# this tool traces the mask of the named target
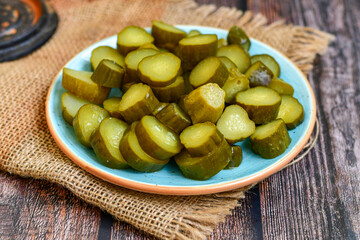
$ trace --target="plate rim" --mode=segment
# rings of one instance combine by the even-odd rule
[[[270,48],[287,60],[293,65],[304,79],[311,96],[311,102],[313,109],[308,128],[304,136],[298,144],[289,154],[270,166],[263,169],[256,173],[245,178],[222,183],[218,183],[202,186],[160,186],[156,184],[148,184],[139,182],[116,176],[91,165],[79,157],[67,147],[57,134],[50,118],[50,108],[49,106],[51,94],[54,88],[56,81],[61,73],[63,68],[67,65],[82,52],[97,43],[106,39],[116,36],[116,34],[102,39],[88,46],[79,52],[63,65],[63,66],[53,79],[47,93],[45,107],[46,121],[50,132],[58,147],[75,163],[87,172],[103,180],[119,186],[138,191],[149,193],[168,195],[197,195],[210,194],[229,191],[256,183],[257,183],[278,172],[288,163],[292,161],[295,157],[303,148],[309,139],[313,131],[315,123],[317,109],[315,97],[313,90],[306,76],[289,58],[279,51],[271,46],[256,39],[251,38],[251,41],[256,41]],[[227,31],[226,29],[216,28],[216,27],[193,25],[175,25],[178,27],[209,28],[223,31]]]

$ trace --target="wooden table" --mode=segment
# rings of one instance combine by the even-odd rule
[[[242,206],[235,209],[225,222],[214,231],[212,239],[360,239],[360,116],[360,0],[249,0],[227,1],[215,0],[196,0],[200,3],[213,3],[219,6],[224,5],[261,12],[272,21],[282,18],[295,24],[310,26],[334,34],[337,38],[324,56],[318,56],[315,62],[314,70],[310,72],[309,78],[316,96],[319,118],[321,126],[319,139],[315,147],[304,160],[270,177],[248,193],[245,200],[240,200]],[[44,181],[24,179],[0,171],[0,239],[150,239],[148,235],[123,222],[113,220],[111,216],[77,198],[64,188]]]

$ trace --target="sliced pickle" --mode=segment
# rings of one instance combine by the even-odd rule
[[[162,110],[158,112],[155,116],[158,120],[164,124],[173,131],[178,134],[184,130],[187,127],[191,125],[191,120],[187,113],[182,110],[177,103],[170,103],[165,106]]]
[[[285,95],[280,96],[282,97],[281,103],[277,117],[283,119],[288,129],[293,129],[295,128],[303,122],[304,118],[304,112],[303,107],[297,99],[291,96]]]
[[[141,80],[146,83],[153,87],[164,87],[169,85],[175,81],[179,73],[181,65],[181,61],[178,57],[171,53],[160,53],[155,55],[146,57],[139,62],[138,67],[138,73]]]
[[[273,57],[267,54],[263,54],[259,55],[253,55],[251,58],[251,64],[253,64],[258,61],[261,61],[266,67],[270,69],[275,77],[278,77],[280,74],[280,67],[279,65]]]
[[[226,67],[230,72],[230,69],[234,68],[238,68],[237,67],[234,62],[231,61],[228,57],[224,56],[219,56],[221,57],[218,57]]]
[[[225,102],[229,104],[231,104],[235,103],[235,98],[237,93],[241,91],[244,91],[250,88],[249,81],[246,76],[239,71],[238,68],[231,68],[229,71],[229,76],[222,88],[225,92]]]
[[[217,49],[217,39],[218,41],[217,35],[213,34],[202,34],[204,35],[199,35],[191,37],[184,38],[180,40],[177,52],[182,61],[183,70],[187,71],[192,69],[195,66],[202,60],[210,56],[215,56]]]
[[[218,129],[224,136],[228,143],[233,144],[239,141],[245,140],[248,137],[254,133],[255,129],[255,123],[249,119],[247,112],[241,107],[237,105],[231,105],[226,107],[223,113],[219,119],[216,125]]]
[[[185,90],[185,94],[187,94],[191,92],[193,90],[194,90],[193,86],[191,85],[189,80],[190,74],[192,72],[185,72],[183,75]]]
[[[143,117],[137,125],[135,129],[135,132],[141,147],[146,153],[155,158],[162,160],[168,159],[173,156],[177,154],[181,151],[182,147],[180,140],[178,135],[166,126],[153,116],[148,115]]]
[[[224,39],[222,38],[218,40],[218,48],[225,46],[229,45],[228,44],[228,42]]]
[[[125,67],[124,56],[120,54],[117,50],[111,47],[107,46],[99,46],[92,51],[90,60],[91,64],[93,70],[95,70],[99,64],[103,59],[107,59],[113,61],[122,67]]]
[[[152,23],[152,34],[155,39],[155,44],[161,48],[172,50],[177,46],[179,41],[187,36],[186,32],[171,25],[163,22],[161,21],[153,20]]]
[[[91,135],[90,140],[91,145],[96,155],[100,160],[105,165],[111,168],[121,169],[129,167],[126,161],[121,154],[119,148],[120,142],[123,135],[128,126],[126,123],[116,118],[108,117],[103,120],[100,124],[97,130]]]
[[[212,56],[207,58],[206,58],[199,62],[193,69],[190,74],[189,79],[191,85],[195,88],[196,88],[205,84],[210,83],[216,83],[221,87],[223,86],[229,75],[228,71],[226,67],[222,62],[221,60],[216,57]]]
[[[230,161],[226,167],[223,169],[231,169],[239,167],[242,161],[243,157],[243,155],[242,150],[240,146],[231,146],[232,156]]]
[[[169,161],[169,159],[164,160],[160,160],[152,157],[145,152],[141,147],[138,141],[137,137],[135,133],[135,129],[138,122],[134,122],[125,132],[123,137],[120,142],[120,151],[122,155],[127,162],[129,166],[138,171],[145,172],[154,172],[159,170],[165,166]]]
[[[184,95],[180,96],[180,97],[177,102],[178,106],[186,113],[188,114],[188,111],[185,106],[185,102],[184,102],[187,95]]]
[[[94,104],[84,104],[78,111],[73,121],[73,126],[76,136],[80,143],[87,147],[91,148],[90,141],[90,137],[94,131],[98,128],[102,120],[110,116],[108,112],[102,108]]]
[[[208,122],[216,123],[220,117],[223,111],[225,104],[225,92],[215,83],[208,83],[194,90],[187,95],[184,100],[184,106],[192,120],[193,124],[210,121]]]
[[[149,48],[141,48],[136,50],[135,50],[127,54],[125,58],[125,62],[127,70],[127,78],[125,82],[125,83],[130,82],[140,82],[137,72],[139,62],[146,57],[154,55],[158,53],[160,51]]]
[[[187,35],[187,37],[191,37],[201,35],[200,31],[196,30],[191,30]]]
[[[239,70],[243,73],[249,68],[251,64],[250,57],[246,51],[241,47],[237,45],[232,44],[232,45],[225,46],[218,49],[216,55],[217,57],[224,56],[230,59],[237,66]]]
[[[164,109],[169,103],[165,102],[160,102],[154,109],[152,112],[153,117],[154,116]]]
[[[184,80],[182,76],[178,76],[175,81],[175,82],[167,86],[163,87],[152,87],[152,89],[155,95],[160,101],[165,102],[176,102],[179,98],[181,96],[186,93],[185,92],[185,85]]]
[[[273,74],[271,70],[265,66],[262,62],[258,61],[253,64],[250,67],[246,72],[245,74],[248,79],[249,79],[250,83],[250,87],[262,86],[266,86],[269,84],[273,77]]]
[[[92,80],[96,83],[101,86],[112,88],[120,88],[124,76],[125,70],[124,68],[112,61],[111,60],[103,59],[96,68],[91,77]]]
[[[228,43],[231,44],[237,44],[247,51],[249,51],[251,44],[250,40],[246,33],[240,28],[236,26],[234,26],[230,28],[227,38]]]
[[[288,95],[292,96],[294,92],[294,88],[288,83],[287,83],[281,79],[277,78],[273,78],[270,82],[268,86],[266,86],[276,91],[281,95]]]
[[[289,135],[285,124],[282,119],[278,119],[264,125],[257,127],[254,134],[250,138],[252,149],[254,153],[258,154],[262,157],[268,159],[274,158],[284,153],[287,148],[291,142],[291,139]]]
[[[204,156],[193,157],[187,150],[183,150],[179,155],[175,156],[175,160],[183,175],[188,178],[198,180],[205,180],[210,178],[218,173],[227,166],[231,159],[232,155],[231,148],[224,138],[219,146],[215,147],[211,152]]]
[[[112,97],[114,98],[109,98],[104,101],[103,104],[104,109],[109,112],[110,116],[113,117],[123,120],[123,118],[119,110],[120,100],[121,102],[121,97]]]
[[[261,86],[256,87],[248,89],[248,90],[237,93],[236,98],[236,103],[245,109],[248,114],[250,119],[256,123],[254,124],[263,124],[269,122],[273,120],[277,117],[281,101],[281,96],[275,91],[269,88]]]
[[[219,145],[223,140],[223,136],[218,129],[213,123],[209,122],[199,123],[190,126],[184,129],[180,135],[181,142],[189,153],[193,156],[202,156],[206,155]]]
[[[121,100],[119,106],[119,110],[121,114],[126,122],[131,123],[135,121],[140,120],[143,116],[151,114],[152,112],[157,106],[159,102],[153,93],[149,86],[141,83],[138,83],[133,85],[126,91]]]
[[[118,33],[117,38],[117,48],[119,52],[125,56],[126,55],[131,51],[132,51],[147,43],[152,43],[154,40],[153,36],[147,32],[142,28],[135,26],[129,26],[124,28]]]
[[[142,45],[137,49],[145,49],[143,48],[148,49],[152,49],[160,52],[159,48],[157,47],[152,43],[147,43]]]
[[[72,126],[74,117],[80,108],[81,107],[86,104],[88,104],[91,102],[82,99],[70,93],[66,92],[64,94],[63,92],[61,99],[61,103],[62,115],[65,121]]]
[[[107,98],[111,89],[109,88],[100,86],[91,80],[92,72],[80,71],[64,68],[63,71],[62,81],[62,85],[64,89],[80,98],[99,105]]]

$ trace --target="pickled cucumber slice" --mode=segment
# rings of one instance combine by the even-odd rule
[[[221,60],[216,57],[212,56],[207,58],[206,58],[199,62],[193,69],[190,74],[189,79],[191,85],[195,88],[196,88],[205,84],[210,83],[216,83],[221,87],[223,86],[229,75],[228,71],[226,67],[222,62]]]
[[[278,77],[280,74],[280,67],[279,65],[273,57],[267,54],[262,54],[258,55],[253,55],[251,58],[251,64],[253,64],[258,61],[262,62],[265,66],[271,70],[274,76]]]
[[[91,148],[90,141],[90,137],[93,132],[98,128],[102,120],[110,116],[108,112],[102,108],[94,104],[84,104],[78,111],[73,121],[73,126],[75,133],[76,136],[80,143],[87,147]]]
[[[176,133],[178,134],[184,130],[187,127],[191,125],[191,120],[187,113],[182,110],[176,103],[171,103],[169,104],[168,104],[160,111],[155,115],[156,118],[165,125]]]
[[[63,71],[62,81],[62,85],[64,89],[80,98],[99,105],[107,98],[111,89],[106,87],[100,86],[91,80],[92,72],[80,71],[64,68]]]
[[[145,172],[154,172],[159,170],[165,166],[169,161],[169,159],[164,160],[160,160],[152,157],[145,152],[141,147],[136,136],[135,131],[136,126],[139,122],[134,122],[125,132],[123,137],[120,142],[120,146],[119,148],[122,155],[129,165],[134,169],[138,171]]]
[[[228,42],[224,39],[222,38],[218,40],[218,48],[225,46],[229,45],[228,44]]]
[[[178,55],[182,61],[182,66],[184,71],[190,70],[198,64],[202,60],[210,56],[215,56],[217,49],[217,39],[218,41],[217,35],[213,34],[202,34],[204,35],[199,35],[191,37],[186,37],[179,41],[179,45],[177,51]]]
[[[146,83],[153,87],[164,87],[169,85],[175,81],[179,73],[181,65],[181,60],[172,53],[160,53],[155,55],[146,57],[139,62],[138,67],[138,73],[141,80]]]
[[[218,57],[226,67],[230,72],[231,67],[232,68],[237,68],[237,67],[234,62],[232,62],[229,58],[225,56],[220,56],[222,57]]]
[[[254,133],[255,129],[255,123],[249,119],[247,112],[241,107],[237,105],[231,105],[226,107],[223,113],[219,119],[216,125],[218,129],[224,136],[228,143],[233,144],[239,141],[245,140],[248,137]]]
[[[251,44],[250,40],[246,33],[240,28],[236,26],[234,26],[230,28],[227,38],[228,43],[231,44],[237,44],[247,51],[249,51]]]
[[[171,84],[167,86],[163,87],[152,87],[152,89],[155,95],[160,101],[165,102],[176,102],[181,95],[185,94],[185,84],[184,80],[182,76],[178,76],[175,81]]]
[[[104,101],[103,104],[104,109],[109,113],[111,117],[114,117],[123,120],[123,118],[119,110],[119,107],[121,99],[120,97],[112,97],[114,98],[109,98]]]
[[[117,38],[117,48],[119,52],[125,56],[131,51],[132,51],[147,43],[153,43],[154,39],[152,35],[147,32],[142,28],[135,26],[129,26],[124,28],[118,33]]]
[[[201,35],[200,31],[196,30],[191,30],[187,35],[187,37],[191,37]]]
[[[156,108],[159,103],[158,99],[155,96],[149,86],[141,83],[138,83],[133,85],[126,91],[121,100],[119,106],[119,110],[122,116],[126,122],[131,123],[140,120],[143,116],[151,114],[154,109]]]
[[[107,46],[101,46],[96,48],[92,51],[90,59],[91,65],[93,70],[95,70],[99,64],[103,59],[107,59],[113,61],[122,67],[125,67],[124,56],[120,54],[117,50],[111,47]]]
[[[205,156],[215,148],[220,145],[223,140],[223,136],[218,129],[213,123],[209,122],[199,123],[190,126],[184,129],[180,135],[180,140],[188,152],[193,156]]]
[[[163,124],[153,116],[148,115],[143,117],[137,125],[135,129],[135,132],[141,147],[146,153],[153,157],[161,160],[165,160],[177,154],[181,151],[182,147],[180,141],[179,136],[170,129]]]
[[[159,48],[157,47],[152,43],[147,43],[145,44],[140,46],[138,49],[144,49],[142,48],[148,49],[152,49],[160,52]]]
[[[250,57],[246,51],[241,47],[237,45],[232,44],[232,45],[225,46],[218,49],[216,55],[218,57],[224,56],[230,59],[237,66],[241,73],[245,73],[245,71],[249,68],[251,64]]]
[[[299,101],[295,98],[291,96],[286,95],[282,95],[281,98],[282,98],[281,103],[277,117],[283,119],[288,129],[293,129],[295,128],[303,122],[304,118],[304,112],[303,107]]]
[[[287,148],[291,142],[291,139],[289,135],[285,124],[282,119],[278,119],[264,125],[257,127],[254,134],[250,138],[252,149],[254,153],[258,154],[262,157],[268,159],[274,158],[284,153]]]
[[[89,104],[90,102],[77,97],[70,93],[66,92],[62,95],[61,99],[61,103],[62,115],[65,121],[72,126],[73,122],[73,120],[77,112],[80,108],[81,107],[86,104]]]
[[[238,92],[247,90],[250,86],[250,83],[246,76],[240,72],[237,68],[231,68],[229,71],[229,76],[222,88],[225,92],[225,102],[229,104],[231,104],[235,103],[235,99],[236,95]]]
[[[210,152],[204,156],[193,157],[187,150],[183,150],[179,155],[175,156],[175,160],[183,175],[188,178],[198,180],[205,180],[210,178],[218,173],[227,166],[231,159],[232,155],[231,149],[228,143],[224,139],[220,145],[216,147]]]
[[[120,142],[123,135],[128,126],[126,123],[116,118],[108,117],[103,120],[100,124],[97,130],[91,135],[90,140],[91,145],[96,155],[100,160],[105,165],[111,168],[121,169],[129,167],[126,161],[121,154],[119,148]]]
[[[194,90],[187,95],[184,99],[184,106],[191,119],[193,124],[210,121],[208,122],[216,123],[220,117],[223,111],[225,104],[225,92],[220,88],[218,84],[214,83],[208,83]]]
[[[141,48],[136,50],[135,50],[127,54],[125,58],[125,62],[127,70],[127,79],[124,83],[131,82],[140,82],[137,71],[139,62],[146,57],[154,55],[160,52],[157,50],[152,49],[148,48]]]
[[[92,75],[91,74],[91,79],[96,83],[101,86],[112,88],[120,88],[124,76],[125,70],[124,68],[112,61],[111,60],[103,59],[96,68]]]
[[[277,78],[273,78],[270,82],[268,86],[266,86],[276,91],[281,95],[288,95],[292,96],[294,92],[294,88],[292,86],[281,79]]]
[[[248,114],[250,119],[256,123],[254,124],[261,124],[269,122],[273,120],[277,117],[281,101],[281,96],[275,91],[269,88],[261,86],[256,87],[248,89],[248,90],[237,93],[236,98],[236,103],[245,109]]]
[[[155,39],[155,41],[156,45],[162,48],[173,50],[177,46],[179,41],[187,36],[186,32],[171,25],[163,22],[161,21],[153,20],[152,23],[152,34]]]
[[[248,79],[249,79],[250,83],[250,87],[262,86],[266,86],[269,84],[273,77],[274,76],[271,70],[265,66],[262,62],[258,61],[253,64],[250,67],[246,72],[245,74]]]
[[[165,108],[169,103],[164,102],[160,102],[155,108],[152,112],[153,117],[154,116]]]
[[[226,167],[223,169],[232,169],[237,167],[240,166],[241,162],[242,162],[243,156],[242,150],[240,146],[231,146],[232,156],[230,161]]]

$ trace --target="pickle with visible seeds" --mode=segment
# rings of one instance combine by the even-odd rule
[[[237,167],[240,166],[241,162],[242,162],[243,156],[242,150],[240,146],[231,146],[232,156],[230,161],[226,167],[223,169],[232,169]]]
[[[154,172],[159,170],[165,166],[169,161],[169,159],[163,160],[157,159],[152,157],[145,152],[141,147],[135,133],[135,129],[138,122],[133,122],[130,127],[126,130],[120,142],[120,146],[119,148],[122,155],[127,162],[129,166],[138,171],[145,172]]]
[[[154,39],[152,35],[147,32],[142,28],[135,26],[129,26],[124,28],[118,33],[117,38],[117,48],[119,52],[125,56],[126,55],[131,51],[132,51],[147,43],[153,43]]]
[[[179,41],[183,38],[187,37],[187,36],[186,32],[175,27],[169,24],[165,23],[161,21],[153,20],[152,23],[152,34],[155,39],[155,44],[161,48],[172,50],[177,46]]]
[[[111,168],[121,169],[129,167],[126,161],[121,154],[119,148],[120,142],[123,135],[128,126],[126,123],[116,118],[108,117],[108,118],[103,119],[96,131],[91,135],[90,140],[91,145],[96,155],[100,160],[105,165]]]
[[[155,116],[158,120],[168,127],[176,133],[178,134],[184,130],[187,127],[191,125],[191,120],[187,113],[182,110],[176,103],[170,103],[165,106],[162,110],[158,112]]]
[[[269,84],[273,77],[273,74],[271,70],[265,66],[262,62],[258,61],[251,65],[249,69],[247,70],[245,74],[248,79],[249,79],[250,83],[250,87],[262,86],[266,86]]]
[[[276,91],[281,95],[288,95],[292,96],[294,92],[294,88],[288,83],[278,78],[273,78],[270,82],[268,86],[266,86]]]
[[[231,148],[224,138],[220,145],[216,147],[210,152],[207,155],[195,157],[190,154],[187,150],[184,150],[179,154],[175,156],[175,160],[183,175],[188,178],[198,180],[205,180],[211,178],[225,168],[230,161],[232,156]]]
[[[179,41],[179,45],[177,51],[178,55],[182,61],[182,66],[184,71],[190,70],[197,64],[202,60],[210,56],[215,56],[217,49],[217,39],[218,41],[217,35],[213,34],[205,34],[203,35],[199,35],[191,37],[186,37]]]
[[[236,103],[246,110],[248,114],[250,119],[256,123],[254,124],[261,124],[266,123],[272,121],[276,118],[278,114],[281,101],[281,96],[275,91],[269,88],[261,86],[256,87],[248,89],[248,90],[237,93],[236,98]]]
[[[196,88],[205,84],[210,83],[216,83],[221,87],[223,86],[229,75],[228,71],[225,65],[216,57],[213,56],[206,58],[199,62],[193,69],[190,74],[189,79],[190,84],[195,88]]]
[[[99,64],[103,59],[107,59],[113,61],[122,67],[125,67],[124,56],[120,54],[117,50],[111,47],[107,46],[101,46],[96,48],[92,51],[90,60],[91,64],[93,70],[95,70]]]
[[[201,35],[201,33],[197,30],[191,30],[187,35],[187,37],[191,37]]]
[[[278,119],[263,125],[257,127],[254,134],[250,138],[252,149],[254,153],[258,154],[262,157],[268,159],[274,158],[284,153],[287,148],[291,143],[291,139],[289,135],[285,124],[282,119]]]
[[[246,33],[240,28],[236,26],[232,26],[234,27],[231,27],[228,33],[227,40],[229,44],[237,44],[247,51],[249,51],[251,44],[250,40]]]
[[[178,76],[175,81],[171,84],[167,86],[163,87],[152,87],[152,89],[155,95],[160,101],[165,102],[176,102],[181,95],[185,94],[185,85],[184,80],[182,76]]]
[[[281,102],[278,115],[277,114],[277,118],[282,118],[285,123],[288,129],[293,129],[295,128],[303,122],[304,118],[304,112],[303,107],[296,98],[286,95],[282,95],[281,98]]]
[[[178,135],[166,126],[153,116],[147,115],[142,118],[135,128],[135,132],[141,147],[147,154],[157,159],[162,160],[168,159],[177,154],[181,151],[182,147],[180,140]]]
[[[218,57],[224,56],[228,58],[236,65],[239,70],[243,73],[250,67],[251,63],[250,57],[248,53],[241,47],[237,45],[232,44],[232,45],[225,46],[218,49],[216,55]]]
[[[156,108],[159,103],[158,99],[155,96],[149,86],[141,83],[138,83],[131,86],[128,90],[123,96],[119,104],[119,111],[123,117],[126,122],[130,123],[141,119],[143,116],[151,114],[154,109]]]
[[[234,68],[238,68],[237,67],[234,62],[231,61],[228,57],[224,56],[219,56],[221,57],[218,57],[226,67],[230,72],[230,69]]]
[[[154,109],[152,112],[152,115],[155,116],[156,116],[156,114],[163,110],[169,103],[165,102],[160,102]]]
[[[143,82],[148,84],[153,87],[164,87],[169,85],[175,81],[179,73],[181,65],[181,61],[178,57],[171,53],[160,53],[155,55],[146,57],[139,62],[138,67],[138,74],[140,78]]]
[[[237,105],[231,105],[226,107],[223,113],[219,119],[216,125],[219,131],[222,133],[229,144],[233,144],[239,141],[245,140],[248,137],[254,133],[255,129],[255,123],[249,119],[247,112],[241,107]]]
[[[219,145],[223,140],[223,136],[218,129],[213,123],[209,122],[199,123],[190,126],[184,129],[180,135],[180,140],[188,152],[193,156],[202,156],[206,155]]]
[[[266,67],[270,69],[275,77],[278,77],[280,74],[280,67],[279,65],[273,57],[267,54],[262,54],[258,55],[253,55],[251,58],[251,64],[253,64],[258,61],[262,62]]]
[[[102,120],[109,116],[108,112],[102,108],[94,104],[84,104],[78,111],[73,121],[73,126],[75,133],[76,136],[80,143],[87,147],[91,148],[90,141],[90,137],[94,131],[98,128]]]
[[[103,59],[96,68],[92,75],[91,74],[91,79],[96,83],[101,86],[112,88],[120,88],[123,78],[125,72],[124,68],[112,61],[111,60]]]
[[[229,76],[222,88],[225,92],[225,102],[229,104],[231,104],[235,103],[235,98],[237,93],[241,91],[244,91],[250,88],[249,81],[245,75],[240,72],[237,68],[231,68],[229,71]]]
[[[202,122],[206,122],[208,121],[214,123],[218,120],[222,113],[225,105],[225,92],[215,83],[209,83],[195,89],[187,95],[184,99],[184,105],[193,123],[194,124]]]
[[[112,97],[114,98],[109,98],[104,101],[103,104],[104,109],[109,113],[111,117],[114,117],[123,120],[123,118],[119,110],[119,106],[121,99],[121,97]]]
[[[62,115],[65,121],[72,126],[74,117],[80,108],[81,107],[86,104],[88,104],[91,102],[82,99],[70,93],[66,92],[64,94],[63,92],[61,99],[61,103]]]
[[[92,72],[80,71],[64,68],[63,71],[62,81],[62,85],[64,89],[80,98],[99,105],[107,98],[110,92],[110,88],[100,86],[91,80]]]

